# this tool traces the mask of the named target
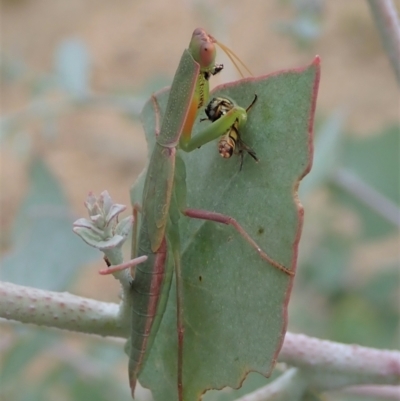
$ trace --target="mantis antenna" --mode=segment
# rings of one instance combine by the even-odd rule
[[[229,58],[239,72],[242,77],[244,78],[242,71],[239,67],[235,60],[237,60],[248,73],[252,76],[254,76],[253,75],[249,69],[235,53],[230,49],[226,46],[214,39],[215,41],[224,52]]]

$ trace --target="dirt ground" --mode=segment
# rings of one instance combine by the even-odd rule
[[[317,106],[317,115],[328,116],[339,107],[348,111],[347,128],[358,135],[372,135],[382,129],[387,123],[398,119],[398,91],[394,76],[383,50],[366,1],[362,0],[326,1],[322,17],[322,35],[306,50],[298,48],[293,40],[277,32],[274,28],[279,21],[286,21],[294,16],[293,8],[285,6],[278,0],[244,2],[239,0],[219,1],[139,1],[71,0],[67,1],[41,0],[2,0],[1,5],[1,40],[3,56],[19,59],[25,64],[26,72],[22,80],[3,84],[1,90],[1,112],[3,116],[25,109],[32,99],[31,82],[36,77],[52,73],[55,49],[64,39],[76,37],[84,41],[90,53],[92,70],[91,83],[93,91],[100,93],[124,92],[134,93],[142,88],[156,75],[172,77],[183,49],[187,46],[194,27],[202,26],[234,50],[251,68],[255,75],[309,64],[316,53],[322,58],[322,74]],[[81,110],[62,114],[57,123],[58,137],[51,141],[44,141],[39,134],[43,127],[39,120],[30,121],[24,128],[32,138],[36,152],[40,152],[61,181],[77,215],[85,215],[83,200],[90,189],[97,194],[106,188],[119,203],[129,204],[128,190],[146,161],[146,146],[141,126],[127,119],[114,110],[105,108],[100,110]],[[26,167],[19,157],[4,145],[1,152],[1,224],[3,228],[10,226],[19,203],[26,190]],[[223,79],[227,81],[236,78],[231,67],[212,83],[217,84]],[[97,293],[106,283],[100,278]]]

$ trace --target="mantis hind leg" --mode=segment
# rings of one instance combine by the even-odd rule
[[[204,210],[192,209],[186,209],[181,212],[186,216],[193,218],[206,220],[224,224],[232,226],[258,253],[262,259],[281,271],[291,276],[294,276],[294,271],[290,270],[274,260],[267,254],[261,248],[235,219],[229,216],[214,212]]]

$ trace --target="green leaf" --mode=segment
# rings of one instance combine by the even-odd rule
[[[22,205],[14,225],[14,239],[15,245],[12,251],[2,259],[2,280],[38,288],[61,291],[66,289],[82,266],[100,255],[84,244],[72,231],[72,214],[62,190],[58,183],[46,166],[40,159],[36,159],[31,166],[31,187]]]
[[[297,203],[296,193],[298,182],[309,171],[312,155],[311,134],[319,74],[319,64],[317,60],[304,69],[286,71],[252,79],[247,79],[221,86],[212,95],[229,97],[243,107],[247,107],[257,93],[258,98],[241,133],[243,140],[256,151],[260,160],[257,165],[246,153],[242,171],[239,171],[240,158],[223,159],[219,156],[216,142],[209,143],[197,151],[183,155],[187,171],[187,207],[223,213],[235,218],[258,244],[274,259],[295,270],[302,220],[302,207]],[[220,389],[226,386],[238,388],[251,370],[267,376],[271,373],[285,335],[287,306],[293,281],[286,275],[263,261],[254,249],[230,226],[181,217],[180,221],[185,333],[184,341],[183,384],[185,401],[198,400],[207,389]],[[139,377],[141,384],[151,389],[156,401],[177,400],[177,345],[175,284],[169,294],[168,304],[148,360]],[[155,120],[152,102],[147,102],[142,117],[150,150],[154,143]],[[132,191],[132,201],[141,201],[144,173]],[[169,93],[165,91],[156,96],[163,114]],[[196,132],[208,122],[197,122]]]

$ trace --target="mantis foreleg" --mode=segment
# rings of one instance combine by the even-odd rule
[[[247,119],[247,113],[245,109],[236,105],[223,116],[215,121],[207,127],[198,133],[194,136],[188,141],[183,140],[181,139],[180,144],[180,148],[186,152],[190,152],[204,145],[209,142],[219,138],[221,136],[233,126],[237,121],[239,125],[246,123]]]

